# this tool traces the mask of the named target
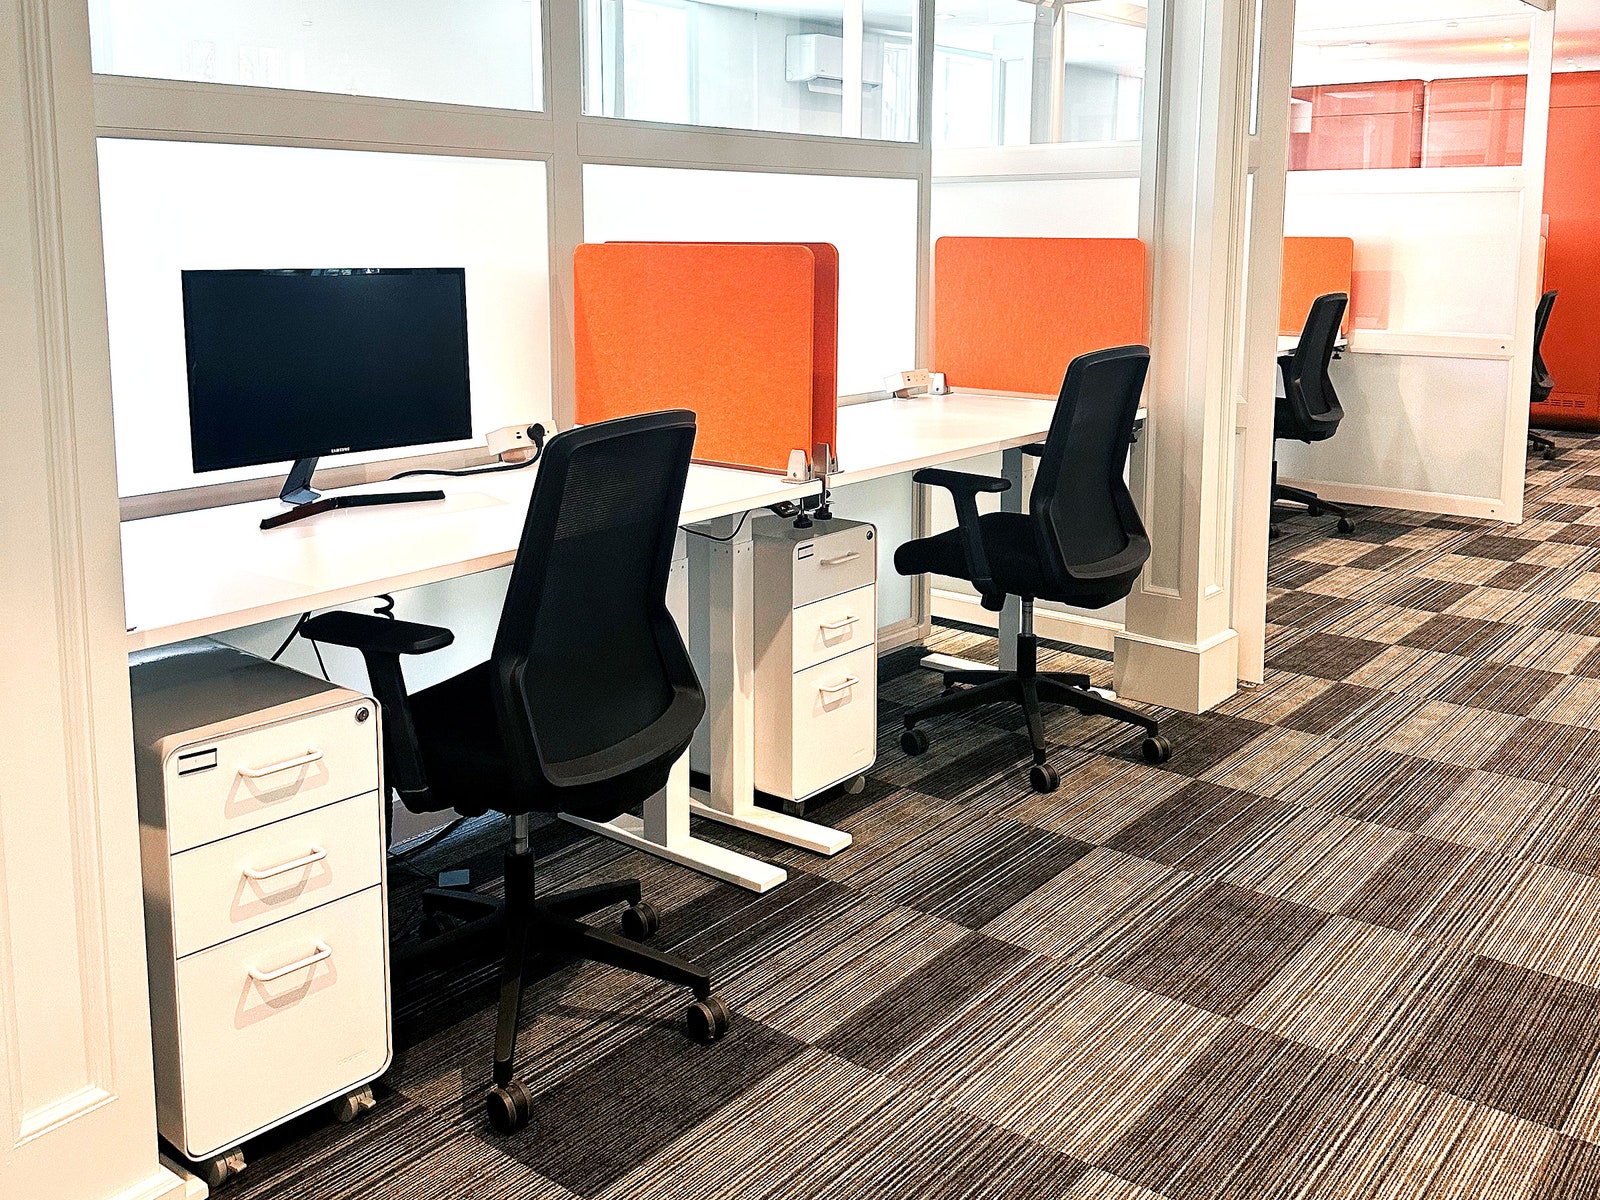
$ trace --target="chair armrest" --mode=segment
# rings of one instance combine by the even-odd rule
[[[302,625],[301,633],[310,640],[388,655],[423,654],[447,647],[453,643],[453,632],[444,628],[361,613],[334,611],[311,618]]]
[[[385,782],[412,811],[432,811],[433,805],[400,660],[401,655],[425,654],[453,644],[453,634],[449,629],[368,614],[334,611],[308,619],[301,627],[301,635],[313,641],[353,648],[362,653],[369,677],[369,685],[383,715],[382,729]]]
[[[1042,458],[1046,449],[1046,444],[1041,442],[1037,442],[1023,445],[1019,448],[1022,454],[1033,457]]]
[[[997,587],[991,574],[983,542],[975,496],[980,493],[998,493],[1010,490],[1010,481],[1002,478],[936,468],[925,468],[913,474],[913,481],[920,484],[944,487],[950,492],[956,512],[968,578],[980,594],[984,608],[998,612],[1003,608],[1005,596]]]
[[[944,487],[955,495],[966,494],[974,497],[977,493],[999,493],[1010,489],[1010,481],[1003,478],[931,467],[921,469],[914,473],[913,479],[915,483]]]

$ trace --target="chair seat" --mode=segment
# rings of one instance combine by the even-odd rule
[[[1044,574],[1036,544],[1032,520],[1027,514],[1002,512],[980,515],[979,526],[990,571],[997,587],[1009,594],[1026,598],[1067,602],[1077,607],[1096,609],[1112,604],[1126,594],[1128,587],[1116,588],[1116,578],[1081,582],[1077,587],[1062,588]],[[959,529],[903,543],[896,551],[894,562],[897,572],[903,575],[930,573],[957,578],[970,579]]]

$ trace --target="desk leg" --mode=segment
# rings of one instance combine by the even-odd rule
[[[998,620],[998,661],[1000,671],[1015,671],[1017,664],[1017,641],[1021,625],[1021,604],[1017,597],[1008,595]],[[1002,511],[1021,513],[1024,508],[1024,456],[1019,447],[1003,451],[1003,476],[1012,486],[1000,496]],[[919,665],[925,668],[941,671],[978,670],[986,669],[986,664],[954,655],[930,654],[921,659]]]
[[[691,801],[687,753],[673,767],[666,788],[645,802],[642,819],[626,813],[609,822],[596,822],[563,815],[566,821],[646,852],[762,894],[784,882],[788,875],[783,869],[692,836],[689,815]],[[669,587],[669,602],[681,628],[687,628],[688,592],[688,564],[680,534]]]
[[[734,521],[712,522],[711,537],[691,538],[690,552],[697,588],[704,580],[707,628],[708,676],[706,680],[710,724],[709,791],[694,789],[691,810],[701,816],[826,855],[833,855],[851,844],[850,834],[756,806],[754,799],[755,718],[754,713],[754,619],[752,521],[746,518],[729,537]]]

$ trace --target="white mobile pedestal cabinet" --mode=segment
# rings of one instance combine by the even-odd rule
[[[214,642],[198,640],[133,655],[131,671],[159,1133],[214,1185],[244,1166],[240,1143],[322,1103],[341,1101],[336,1115],[349,1120],[372,1103],[368,1084],[388,1067],[391,1049],[385,870],[386,840],[379,709],[370,698]]]

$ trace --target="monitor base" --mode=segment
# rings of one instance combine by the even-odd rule
[[[447,494],[441,490],[348,495],[325,497],[299,504],[285,512],[263,519],[259,527],[264,530],[276,528],[325,512],[339,509],[444,500]]]

